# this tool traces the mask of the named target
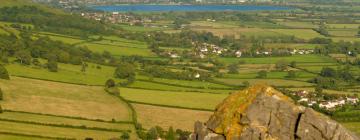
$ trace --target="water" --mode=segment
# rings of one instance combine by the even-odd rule
[[[280,10],[287,10],[292,9],[291,7],[275,6],[262,6],[242,5],[117,5],[115,6],[93,6],[92,8],[97,10],[113,12],[117,12],[138,11],[155,12],[162,11],[259,11]]]

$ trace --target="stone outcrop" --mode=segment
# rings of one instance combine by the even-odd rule
[[[237,93],[233,93],[220,104],[217,107],[215,112],[206,123],[196,122],[194,132],[191,136],[191,139],[196,140],[280,140],[359,140],[356,136],[336,122],[325,116],[309,108],[298,106],[290,99],[278,91],[270,87],[261,85],[257,85]]]

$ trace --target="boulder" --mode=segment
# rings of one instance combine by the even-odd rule
[[[206,123],[196,122],[194,132],[191,138],[194,140],[223,140],[227,139],[232,140],[314,140],[358,140],[357,137],[338,123],[312,109],[297,105],[289,98],[273,88],[265,85],[256,85],[244,90],[232,94],[216,107],[216,110]]]

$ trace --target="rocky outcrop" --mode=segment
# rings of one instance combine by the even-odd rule
[[[191,136],[191,139],[196,140],[269,140],[350,140],[359,140],[356,136],[336,122],[325,116],[309,108],[298,106],[289,98],[278,91],[270,87],[261,85],[257,85],[231,95],[218,105],[215,112],[206,123],[196,122],[194,132]]]

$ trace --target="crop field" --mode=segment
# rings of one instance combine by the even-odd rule
[[[311,83],[310,83],[299,81],[292,80],[278,79],[231,79],[217,78],[216,80],[229,84],[236,85],[242,85],[243,82],[247,81],[251,84],[265,84],[273,86],[289,86],[294,87],[311,86],[315,86]]]
[[[4,94],[5,99],[1,102],[4,109],[19,111],[24,111],[28,112],[41,113],[66,116],[82,117],[92,119],[113,120],[111,119],[126,121],[131,121],[129,110],[126,104],[118,99],[113,97],[104,91],[102,87],[84,86],[52,82],[39,80],[35,80],[23,78],[11,77],[11,80],[1,80],[0,85],[5,95]]]
[[[311,39],[317,37],[323,37],[323,36],[316,32],[311,29],[270,29],[268,30],[274,32],[279,33],[284,35],[293,36],[294,36],[298,38],[305,39]]]
[[[59,41],[70,44],[75,44],[83,42],[85,42],[85,40],[84,40],[73,38],[68,37],[60,35],[53,34],[55,35],[43,34],[39,34],[39,36],[44,36],[48,37],[52,40]]]
[[[128,87],[134,88],[147,89],[152,90],[169,91],[174,91],[189,92],[187,91],[194,92],[198,92],[213,93],[226,94],[231,92],[234,90],[218,89],[204,89],[196,88],[184,87],[169,85],[162,84],[151,82],[141,81],[137,80],[139,81],[136,81]]]
[[[152,104],[170,106],[184,107],[187,108],[202,109],[213,110],[217,104],[219,104],[222,100],[228,96],[228,94],[213,94],[209,93],[189,92],[182,92],[166,91],[146,90],[140,89],[120,88],[121,96],[130,101],[145,103]]]
[[[348,30],[341,30],[335,29],[337,30],[329,30],[329,34],[333,36],[346,37],[355,37],[357,34],[357,30],[350,30],[352,29]]]
[[[289,62],[294,61],[295,61],[298,63],[326,63],[335,62],[331,58],[326,56],[312,55],[293,55],[295,56],[277,57],[268,57],[250,58],[218,58],[222,61],[226,63],[233,63],[241,61],[245,61],[245,63],[250,64],[274,64],[278,61],[281,60],[285,60]]]
[[[52,139],[42,138],[30,137],[22,136],[18,136],[6,134],[0,134],[0,139],[5,140],[50,140]]]
[[[315,25],[310,22],[305,22],[289,21],[281,21],[283,22],[278,22],[279,25],[281,25],[292,28],[302,28],[300,29],[307,28],[315,28],[318,26],[316,25]]]
[[[259,75],[256,72],[260,70],[252,70],[255,71],[255,72],[241,73],[241,72],[238,74],[226,74],[225,73],[224,78],[239,79],[257,79],[255,78]],[[272,79],[277,79],[286,78],[288,76],[288,72],[284,72],[272,71],[267,73],[267,77],[265,78]],[[311,78],[317,76],[314,74],[303,71],[295,71],[296,73],[296,78]]]
[[[161,31],[168,30],[171,28],[159,27],[148,27],[138,26],[134,26],[119,24],[120,25],[116,25],[116,26],[128,31],[142,32],[157,31]]]
[[[317,47],[321,47],[321,45],[315,44],[306,44],[296,43],[292,44],[288,43],[268,43],[263,47],[268,48],[286,48],[301,49],[315,49]]]
[[[144,127],[148,129],[156,124],[160,126],[165,129],[166,129],[171,126],[173,126],[175,130],[180,129],[189,131],[193,131],[194,123],[197,121],[206,122],[208,119],[213,113],[214,112],[183,109],[171,108],[154,106],[138,104],[133,104],[134,107],[138,114],[138,120]]]
[[[340,123],[348,129],[352,131],[359,136],[360,136],[360,122],[348,122],[344,123]]]
[[[343,29],[358,29],[359,25],[360,24],[328,24],[326,25],[330,28]]]
[[[184,80],[177,80],[171,79],[157,78],[153,78],[152,81],[162,83],[174,85],[178,85],[182,86],[198,88],[223,88],[221,89],[231,88],[231,87],[224,85],[212,83],[204,81],[192,80],[194,81]],[[137,79],[141,79],[148,80],[144,77],[140,78]]]
[[[147,44],[145,43],[139,42],[137,43],[128,41],[124,41],[110,40],[104,40],[100,41],[92,42],[92,44],[108,45],[111,46],[125,47],[134,48],[138,48],[147,49]]]
[[[274,32],[267,32],[267,30],[266,29],[256,28],[233,28],[235,29],[229,28],[216,29],[212,28],[197,28],[199,27],[192,29],[193,30],[202,32],[203,31],[211,32],[215,35],[222,37],[226,35],[234,35],[236,39],[237,38],[241,38],[242,36],[251,37],[251,36],[258,37],[271,37],[280,36],[284,36],[283,34]]]
[[[85,43],[80,45],[82,47],[86,47],[90,50],[95,52],[102,53],[105,51],[111,52],[112,55],[117,56],[125,56],[138,55],[146,57],[151,57],[155,56],[149,49],[145,48],[139,48],[127,47],[123,47],[107,45],[89,43]]]
[[[114,77],[113,76],[113,75],[115,68],[106,66],[99,66],[102,68],[95,68],[99,65],[89,63],[87,68],[85,72],[81,72],[81,67],[83,67],[79,65],[75,65],[59,63],[58,66],[58,72],[54,73],[47,70],[48,69],[41,68],[34,66],[25,66],[18,64],[12,64],[6,65],[6,67],[9,71],[10,75],[27,77],[57,81],[72,83],[80,84],[99,85],[103,85],[107,79]],[[98,74],[101,73],[100,75]]]
[[[99,131],[101,130],[87,130],[71,128],[55,127],[51,126],[37,125],[23,123],[19,123],[4,121],[0,121],[0,132],[8,132],[25,134],[30,135],[46,136],[51,137],[71,138],[82,139],[89,137],[96,139],[108,139],[121,136],[121,132]]]
[[[190,25],[190,26],[195,27],[203,27],[218,28],[235,28],[239,27],[239,24],[232,22],[218,22],[202,21],[192,21]]]

